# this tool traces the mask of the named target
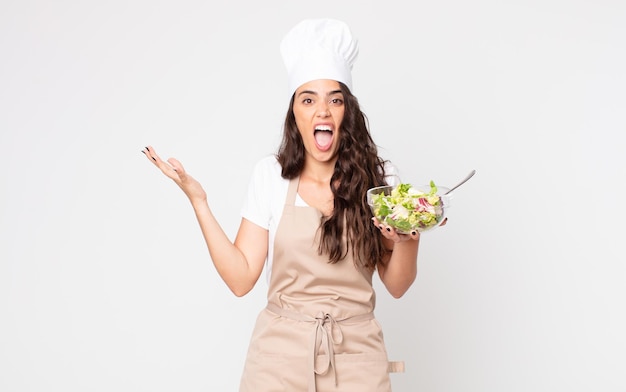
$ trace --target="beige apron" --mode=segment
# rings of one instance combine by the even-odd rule
[[[275,238],[273,264],[268,293],[268,306],[259,315],[254,329],[240,386],[240,392],[326,392],[331,391],[354,392],[391,392],[388,371],[403,371],[401,363],[388,363],[381,327],[374,317],[375,294],[372,285],[372,272],[355,266],[351,253],[344,259],[335,264],[328,263],[328,257],[317,253],[321,214],[316,208],[295,206],[299,178],[290,182],[285,205]]]

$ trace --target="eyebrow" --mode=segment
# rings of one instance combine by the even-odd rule
[[[318,93],[314,91],[310,90],[304,90],[297,95],[300,96],[304,94],[307,94],[318,95]],[[334,90],[328,93],[327,96],[329,96],[337,94],[342,94],[342,91],[338,89],[339,90]]]

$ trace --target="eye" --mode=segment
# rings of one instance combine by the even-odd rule
[[[304,98],[302,101],[303,104],[308,105],[312,103],[313,102],[311,98]]]
[[[331,99],[330,103],[336,106],[339,106],[343,104],[344,103],[343,99],[339,98],[334,98],[332,99]]]

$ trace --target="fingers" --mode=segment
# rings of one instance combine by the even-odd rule
[[[146,146],[142,151],[150,161],[162,171],[165,175],[176,181],[180,180],[178,172],[184,172],[180,163],[171,157],[167,162],[162,161],[152,146]],[[171,161],[175,162],[177,166],[172,165]]]
[[[159,165],[158,166],[159,161],[161,161],[159,157],[156,153],[156,152],[152,146],[146,146],[142,151],[150,161],[158,167]]]
[[[170,158],[166,161],[170,164],[174,171],[176,171],[179,175],[184,175],[185,173],[184,169],[182,165],[179,161],[174,158]]]
[[[407,234],[398,233],[394,228],[379,221],[374,217],[372,220],[373,224],[377,227],[383,236],[395,242],[399,242],[409,240],[415,240],[419,239],[420,233],[414,230]]]
[[[165,164],[157,154],[153,147],[151,146],[147,146],[142,151],[146,156],[149,160],[151,160],[153,164],[165,172],[164,167]]]
[[[145,148],[140,151],[147,157],[147,159],[151,160],[153,164],[156,164],[157,161],[155,157],[156,154],[154,150],[150,146],[146,146]]]

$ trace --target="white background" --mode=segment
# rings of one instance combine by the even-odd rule
[[[404,180],[451,185],[473,168],[479,174],[456,192],[448,226],[422,236],[418,281],[402,299],[395,300],[376,282],[378,293],[377,315],[384,328],[390,359],[406,360],[407,373],[391,375],[395,391],[626,391],[626,256],[623,225],[626,164],[626,3],[620,0],[429,1],[153,1],[3,0],[0,4],[0,338],[0,391],[236,391],[254,319],[265,303],[265,279],[245,298],[234,298],[215,272],[185,195],[148,163],[140,149],[151,143],[164,157],[175,156],[206,186],[211,207],[231,239],[239,226],[239,211],[252,167],[258,159],[277,150],[287,103],[286,78],[278,48],[281,36],[304,17],[332,17],[346,21],[360,41],[361,51],[354,70],[354,85],[382,155],[400,167]]]

